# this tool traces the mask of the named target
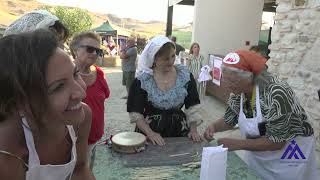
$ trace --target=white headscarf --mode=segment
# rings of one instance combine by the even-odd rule
[[[59,20],[58,18],[47,11],[45,10],[36,10],[28,13],[19,18],[11,24],[9,26],[5,31],[4,36],[6,36],[12,34],[16,34],[26,32],[33,31],[40,28],[47,29],[55,24],[55,22]]]
[[[163,45],[169,42],[173,43],[172,42],[168,37],[162,36],[156,36],[152,39],[151,39],[145,47],[139,59],[138,64],[137,74],[139,75],[143,73],[153,74],[153,70],[151,68],[153,64],[155,59],[155,55]]]

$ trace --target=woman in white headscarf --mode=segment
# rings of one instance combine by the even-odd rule
[[[127,110],[129,113],[131,123],[136,123],[136,131],[144,133],[153,144],[165,145],[164,137],[176,137],[187,136],[195,141],[200,141],[201,139],[197,131],[197,125],[202,122],[202,117],[200,111],[200,102],[198,93],[196,87],[196,83],[193,76],[185,66],[181,65],[174,65],[175,57],[175,46],[171,40],[163,36],[156,36],[147,44],[141,55],[138,65],[138,75],[130,87],[127,105]],[[185,107],[185,112],[181,111],[183,106]]]
[[[63,47],[63,43],[68,39],[69,33],[68,29],[60,22],[59,18],[49,12],[45,10],[35,10],[25,14],[9,25],[7,29],[5,31],[4,36],[26,32],[34,31],[38,29],[44,29],[52,31],[55,34],[59,41],[60,46]]]

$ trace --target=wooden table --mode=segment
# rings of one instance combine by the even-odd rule
[[[98,145],[96,149],[96,159],[94,165],[93,171],[95,176],[97,180],[151,180],[163,179],[182,180],[194,180],[199,179],[200,175],[200,168],[196,169],[187,169],[181,165],[161,166],[134,167],[127,167],[125,164],[124,155],[115,152],[110,149],[104,145]],[[254,170],[249,169],[245,162],[240,159],[234,152],[228,152],[227,169],[227,180],[257,180],[259,179],[255,174]],[[213,146],[217,144],[213,142],[209,144]]]

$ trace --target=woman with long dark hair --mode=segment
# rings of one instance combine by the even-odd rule
[[[86,97],[85,91],[86,87],[79,74],[78,70],[69,57],[62,49],[58,47],[58,41],[55,35],[51,32],[47,30],[35,30],[37,31],[26,33],[21,33],[17,35],[8,35],[0,40],[0,82],[1,86],[0,97],[0,178],[14,180],[64,180],[68,179],[87,180],[95,179],[90,170],[87,161],[87,140],[91,124],[91,112],[88,106],[81,101]]]

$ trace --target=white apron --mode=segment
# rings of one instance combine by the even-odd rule
[[[283,149],[275,151],[246,151],[248,162],[249,167],[254,170],[261,179],[266,180],[320,180],[317,170],[317,166],[315,150],[315,141],[313,136],[303,137],[304,136],[299,136],[295,138],[294,137],[294,141],[287,142]],[[258,127],[258,123],[263,121],[260,104],[259,95],[259,88],[257,85],[256,90],[256,110],[257,112],[255,118],[247,118],[243,112],[243,94],[241,95],[240,108],[238,123],[240,130],[241,134],[246,138],[256,138],[260,137],[260,135]]]
[[[67,126],[72,142],[71,159],[69,163],[58,165],[40,165],[40,161],[37,153],[35,147],[34,140],[32,134],[32,132],[28,129],[29,127],[28,124],[25,118],[23,116],[22,120],[24,124],[28,127],[23,126],[26,142],[28,148],[29,154],[28,170],[26,173],[26,180],[70,180],[74,169],[75,167],[77,157],[76,150],[76,136],[74,130],[72,126]]]

